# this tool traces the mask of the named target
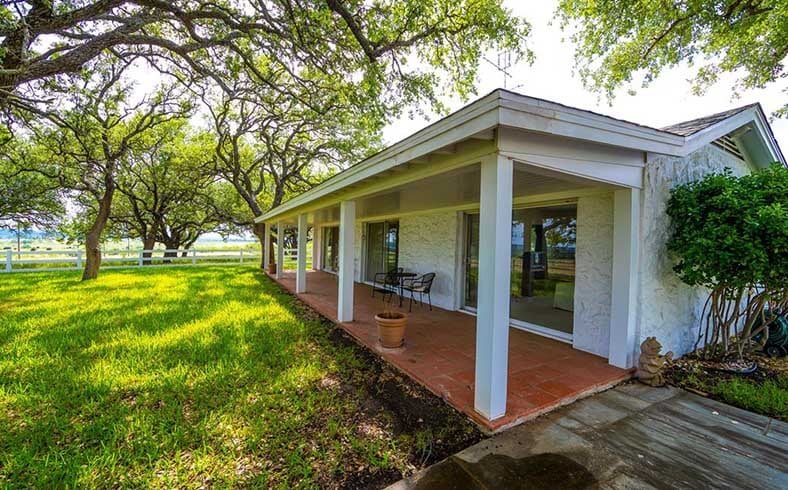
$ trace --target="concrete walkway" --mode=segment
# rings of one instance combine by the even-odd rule
[[[630,382],[558,410],[477,444],[411,478],[392,485],[392,489],[581,488],[733,488],[788,489],[788,424],[774,420],[672,388],[651,388]]]

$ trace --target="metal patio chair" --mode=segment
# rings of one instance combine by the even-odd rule
[[[385,300],[385,295],[389,294],[392,295],[399,292],[398,288],[400,287],[401,274],[404,272],[404,268],[395,268],[385,272],[380,272],[375,274],[373,278],[372,297],[375,298],[375,291],[383,294]]]
[[[427,273],[419,277],[405,281],[401,287],[402,290],[406,292],[410,292],[409,305],[409,312],[412,311],[412,304],[415,299],[415,293],[419,295],[418,305],[423,305],[423,298],[425,294],[427,297],[430,311],[432,311],[431,296],[431,289],[436,273]]]

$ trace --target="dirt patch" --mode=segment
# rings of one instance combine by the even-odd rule
[[[354,381],[361,382],[360,389],[368,396],[362,406],[367,416],[371,419],[384,418],[395,436],[418,434],[425,434],[431,436],[422,448],[412,448],[410,463],[419,467],[427,466],[443,459],[483,439],[483,435],[473,423],[438,397],[422,386],[401,373],[383,360],[376,354],[360,344],[342,329],[334,325],[329,334],[330,341],[345,347],[351,346],[356,352],[364,367],[363,372],[356,373]]]
[[[343,398],[354,400],[358,409],[351,419],[344,421],[360,438],[378,440],[382,444],[396,446],[399,460],[388,464],[373,465],[349,453],[341,472],[328,473],[316,467],[321,487],[364,489],[382,488],[452,455],[482,440],[485,436],[468,418],[448,405],[440,398],[393,367],[330,320],[294,297],[293,310],[303,319],[317,322],[320,326],[318,335],[338,351],[350,352],[354,362],[342,366],[340,373],[321,379],[315,388],[335,391]]]
[[[788,375],[788,358],[771,358],[761,353],[752,353],[745,358],[744,365],[753,362],[758,363],[758,369],[750,374],[738,374],[721,369],[721,363],[701,359],[693,354],[689,354],[673,362],[666,371],[666,377],[671,383],[676,384],[686,383],[694,377],[701,377],[704,381],[713,383],[726,380],[737,379],[744,380],[756,384],[762,384],[768,380],[773,380],[780,376]]]

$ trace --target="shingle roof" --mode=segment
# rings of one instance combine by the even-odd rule
[[[751,104],[699,118],[677,123],[672,125],[661,128],[661,130],[667,132],[681,136],[689,136],[709,127],[750,108],[758,106],[757,102],[756,104]]]

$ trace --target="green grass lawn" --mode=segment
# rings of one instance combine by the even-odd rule
[[[318,486],[385,484],[480,437],[463,417],[416,389],[297,302],[251,266],[209,267],[168,267],[104,271],[96,281],[80,283],[78,272],[7,274],[0,279],[0,487],[89,487]],[[393,390],[399,395],[377,399],[379,394]]]

